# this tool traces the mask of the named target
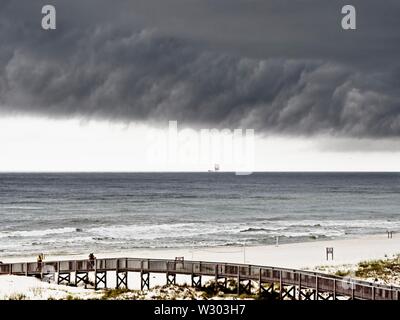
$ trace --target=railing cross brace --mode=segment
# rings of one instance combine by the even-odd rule
[[[57,284],[62,284],[60,283],[67,282],[65,283],[70,284],[70,280],[71,278],[70,273],[62,274],[63,273],[58,273],[57,282]]]
[[[76,279],[75,284],[77,285],[81,282],[85,284],[87,284],[89,281],[88,273],[86,272],[77,272],[76,275]]]
[[[283,295],[282,296],[282,300],[286,297],[288,297],[293,300],[295,300],[296,287],[294,286],[290,286],[287,290],[285,286],[283,286],[282,290]],[[293,294],[290,293],[293,291]]]
[[[116,286],[117,289],[124,287],[126,289],[128,289],[128,273],[125,271],[121,272],[117,271],[116,274],[117,277]]]
[[[167,273],[166,277],[167,283],[167,285],[176,285],[176,274],[174,273]]]
[[[144,290],[146,288],[148,291],[150,288],[150,274],[147,272],[143,272],[142,270],[141,275],[141,290]]]
[[[191,277],[192,287],[195,287],[200,288],[201,286],[201,282],[202,278],[201,275],[196,275],[192,274]]]
[[[103,288],[107,288],[106,278],[107,274],[107,271],[101,272],[96,271],[95,274],[95,290],[98,290],[101,283],[102,285],[103,283]]]

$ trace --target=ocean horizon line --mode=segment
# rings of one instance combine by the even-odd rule
[[[0,174],[54,174],[81,174],[79,173],[88,174],[94,173],[99,174],[103,174],[116,173],[121,174],[125,173],[129,174],[144,173],[199,173],[218,173],[231,173],[235,174],[237,171],[227,171],[221,170],[217,172],[213,171],[195,171],[191,170],[185,171],[186,170],[178,171],[119,171],[115,170],[111,171],[91,171],[87,170],[71,171],[29,171],[31,170],[23,171],[1,171],[0,169]],[[296,171],[287,170],[289,171],[254,171],[249,174],[266,173],[393,173],[398,174],[400,171],[383,171],[377,170],[373,171],[363,170],[339,170],[341,171],[333,170],[316,171],[312,170]]]

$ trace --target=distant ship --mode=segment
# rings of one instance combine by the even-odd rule
[[[208,172],[219,172],[220,168],[219,164],[215,164],[214,166],[214,170],[208,170]]]

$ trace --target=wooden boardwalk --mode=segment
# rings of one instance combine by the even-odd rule
[[[202,277],[213,277],[219,286],[226,286],[229,279],[233,279],[240,283],[237,294],[241,294],[240,290],[250,292],[251,288],[255,288],[260,293],[270,293],[281,299],[306,300],[326,300],[349,299],[378,300],[400,300],[400,287],[381,285],[368,282],[313,272],[265,266],[213,262],[131,258],[113,258],[109,259],[53,261],[40,263],[34,262],[22,263],[0,264],[0,274],[6,274],[42,277],[46,275],[53,275],[59,284],[63,283],[77,285],[81,283],[87,283],[89,279],[89,274],[94,274],[94,289],[107,288],[107,278],[114,275],[117,288],[128,288],[128,273],[132,272],[140,274],[141,289],[150,289],[150,273],[165,273],[167,284],[176,284],[176,275],[187,275],[191,277],[191,284],[195,287],[200,287],[202,283]]]

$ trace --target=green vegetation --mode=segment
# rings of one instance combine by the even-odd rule
[[[19,293],[18,294],[14,294],[9,296],[8,299],[11,300],[26,300],[27,296],[26,298],[26,295]]]
[[[391,282],[395,281],[400,278],[400,255],[397,255],[391,258],[386,257],[385,259],[381,259],[373,260],[363,261],[357,264],[356,268],[344,269],[340,269],[334,272],[335,275],[342,277],[356,277],[364,279],[372,279],[376,281],[382,280],[386,282]],[[318,270],[323,271],[330,268],[320,267],[319,266]]]
[[[358,268],[355,272],[355,276],[362,278],[373,278],[386,280],[395,276],[400,275],[400,255],[398,255],[391,259],[385,259],[366,261],[361,262],[358,264]]]
[[[345,277],[350,275],[352,273],[348,270],[337,270],[335,273],[336,276]]]
[[[276,291],[272,292],[263,292],[260,294],[258,294],[256,299],[259,300],[279,300],[279,293]]]
[[[103,295],[102,298],[103,300],[112,299],[116,299],[120,297],[121,295],[126,293],[131,292],[131,290],[125,289],[108,289],[106,290],[105,290]]]

